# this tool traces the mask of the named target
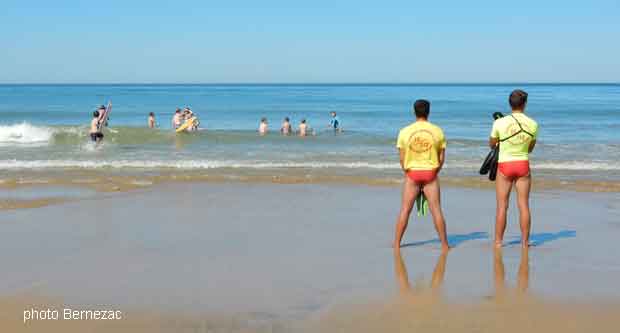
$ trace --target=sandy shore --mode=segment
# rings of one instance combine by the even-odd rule
[[[453,331],[463,326],[468,331],[497,331],[504,321],[518,327],[523,317],[532,318],[530,332],[556,328],[569,332],[581,327],[609,327],[619,310],[620,291],[615,287],[620,276],[620,263],[615,255],[615,237],[620,229],[620,209],[618,193],[543,192],[534,194],[532,241],[537,245],[524,256],[518,245],[518,230],[514,213],[510,218],[507,234],[508,245],[498,254],[491,247],[494,195],[490,190],[445,188],[444,196],[450,241],[456,248],[442,257],[430,219],[415,217],[405,238],[406,245],[397,256],[389,247],[399,202],[398,188],[357,185],[282,185],[247,183],[203,183],[195,184],[156,185],[151,188],[112,195],[89,194],[88,198],[41,208],[0,212],[0,262],[5,273],[0,284],[1,325],[13,331],[218,331],[377,331],[381,328],[402,331],[417,327],[435,331]],[[66,322],[34,321],[24,327],[22,311],[31,308],[111,308],[121,310],[126,317],[119,322]],[[572,326],[561,320],[574,317]]]
[[[396,187],[400,185],[401,175],[397,173],[379,176],[361,173],[350,172],[346,174],[334,173],[330,168],[315,170],[296,169],[276,171],[270,170],[265,171],[255,170],[241,172],[235,169],[223,169],[203,171],[198,170],[186,171],[172,170],[152,172],[138,169],[133,171],[95,170],[54,170],[0,171],[0,211],[25,208],[37,208],[86,196],[74,196],[67,197],[66,193],[57,193],[53,197],[47,189],[61,188],[73,191],[108,193],[124,192],[159,186],[184,183],[225,183],[270,184],[341,185],[362,185]],[[598,193],[620,193],[620,182],[582,179],[575,178],[562,180],[549,178],[537,177],[535,181],[535,190],[540,191],[556,191]],[[468,189],[494,189],[494,184],[482,176],[454,177],[442,176],[442,182],[446,186]],[[41,188],[45,191],[26,198],[19,195],[22,191],[39,192]]]
[[[213,171],[206,172],[196,171],[178,173],[174,171],[150,173],[145,171],[123,172],[105,172],[81,170],[55,170],[57,171],[0,172],[0,211],[17,209],[36,208],[91,197],[93,192],[102,193],[118,193],[177,184],[214,183],[311,185],[362,185],[398,188],[401,182],[400,177],[359,175],[353,174],[346,175],[332,174],[327,170],[310,173],[296,171],[288,173],[284,172],[276,176],[271,172],[252,172],[248,173]],[[536,177],[534,186],[536,191],[555,191],[597,193],[620,193],[620,183],[580,179],[561,180]],[[441,182],[446,186],[468,189],[480,189],[493,190],[495,185],[484,177],[444,177]]]

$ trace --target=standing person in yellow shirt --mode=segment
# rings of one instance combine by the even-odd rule
[[[429,122],[430,104],[427,100],[417,100],[414,104],[414,110],[416,121],[399,132],[397,143],[400,157],[400,164],[404,174],[404,179],[401,209],[397,221],[393,248],[400,248],[403,235],[407,227],[409,218],[416,198],[423,193],[427,199],[435,227],[444,251],[449,249],[446,231],[446,226],[440,203],[440,185],[437,176],[443,166],[445,158],[446,139],[441,128]]]
[[[523,247],[529,247],[529,239],[531,223],[531,218],[529,206],[529,201],[531,186],[531,178],[529,162],[529,155],[535,147],[538,131],[538,124],[531,118],[525,115],[528,95],[524,90],[514,90],[509,96],[509,103],[512,109],[512,114],[496,120],[493,125],[489,142],[490,147],[494,148],[499,144],[498,174],[496,181],[496,204],[495,244],[498,248],[502,246],[505,229],[510,193],[514,184],[517,192],[517,200],[520,216],[521,242]]]

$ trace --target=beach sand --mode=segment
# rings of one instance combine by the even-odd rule
[[[559,191],[536,192],[533,197],[533,247],[525,256],[518,245],[519,236],[514,205],[510,217],[505,248],[499,253],[492,249],[494,192],[482,189],[444,188],[443,198],[450,242],[455,248],[442,257],[430,217],[413,217],[400,254],[389,248],[401,193],[397,187],[356,185],[233,183],[163,183],[146,189],[110,194],[90,193],[82,198],[41,208],[0,211],[0,262],[4,273],[0,285],[0,325],[8,331],[82,332],[233,331],[239,332],[274,331],[376,332],[381,330],[442,332],[447,331],[554,331],[577,332],[587,329],[611,330],[620,311],[620,290],[615,286],[620,276],[620,263],[615,254],[615,237],[620,229],[619,193],[575,193]],[[23,321],[24,309],[62,309],[68,307],[74,309],[117,309],[123,312],[123,320],[109,322],[87,321]]]

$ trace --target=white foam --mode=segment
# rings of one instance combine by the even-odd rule
[[[247,160],[184,160],[180,161],[166,160],[14,160],[0,160],[0,169],[10,170],[27,169],[59,169],[63,168],[72,169],[121,169],[125,168],[134,169],[185,169],[189,170],[206,169],[221,169],[225,168],[238,169],[293,169],[297,168],[308,169],[361,169],[384,170],[398,170],[400,167],[398,163],[366,162],[332,162],[328,161],[316,162],[270,162]],[[562,162],[532,162],[532,168],[541,170],[598,171],[620,171],[620,163],[608,161],[597,162],[593,161],[564,161]],[[471,161],[463,161],[445,164],[447,169],[479,169],[479,163]]]
[[[575,171],[584,170],[611,171],[620,170],[620,163],[613,161],[599,161],[601,162],[595,161],[565,161],[561,162],[549,162],[533,163],[533,168],[545,169],[554,170],[570,170]]]
[[[556,170],[579,171],[616,171],[620,170],[620,163],[613,161],[539,161],[541,162],[531,161],[531,168],[535,170]],[[458,162],[446,162],[446,169],[475,169],[479,168],[482,162],[470,161],[462,161]]]
[[[0,125],[0,145],[13,144],[40,144],[49,142],[52,138],[54,133],[53,129],[48,127],[34,126],[26,122],[20,124],[6,125]]]
[[[129,168],[157,169],[161,168],[182,169],[222,169],[220,168],[263,169],[304,168],[316,169],[333,168],[366,169],[391,169],[398,168],[398,163],[378,163],[356,162],[264,162],[227,160],[229,161],[197,160],[170,161],[128,160],[109,160],[105,161],[83,160],[0,160],[0,169],[6,169],[10,170],[21,169],[75,168],[94,169],[110,168],[114,169]]]

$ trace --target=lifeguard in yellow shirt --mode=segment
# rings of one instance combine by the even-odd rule
[[[400,164],[404,174],[401,210],[397,220],[395,236],[393,247],[397,249],[401,246],[402,238],[407,227],[409,218],[416,198],[422,193],[426,196],[435,227],[442,245],[443,250],[449,250],[446,231],[446,226],[440,203],[440,187],[438,175],[444,163],[445,157],[446,140],[443,131],[437,126],[429,122],[430,104],[427,100],[417,100],[414,104],[414,110],[416,121],[399,132],[397,143],[400,159]]]
[[[529,206],[529,201],[531,186],[531,178],[529,160],[529,154],[534,150],[538,133],[538,124],[525,114],[528,95],[524,90],[514,90],[509,97],[509,103],[512,109],[511,115],[498,119],[494,122],[490,137],[489,144],[492,149],[499,144],[498,175],[496,181],[496,204],[495,246],[498,248],[502,246],[506,224],[507,212],[509,204],[509,198],[513,185],[516,187],[518,208],[520,213],[521,243],[524,248],[529,247],[529,240],[531,224],[531,216]]]

